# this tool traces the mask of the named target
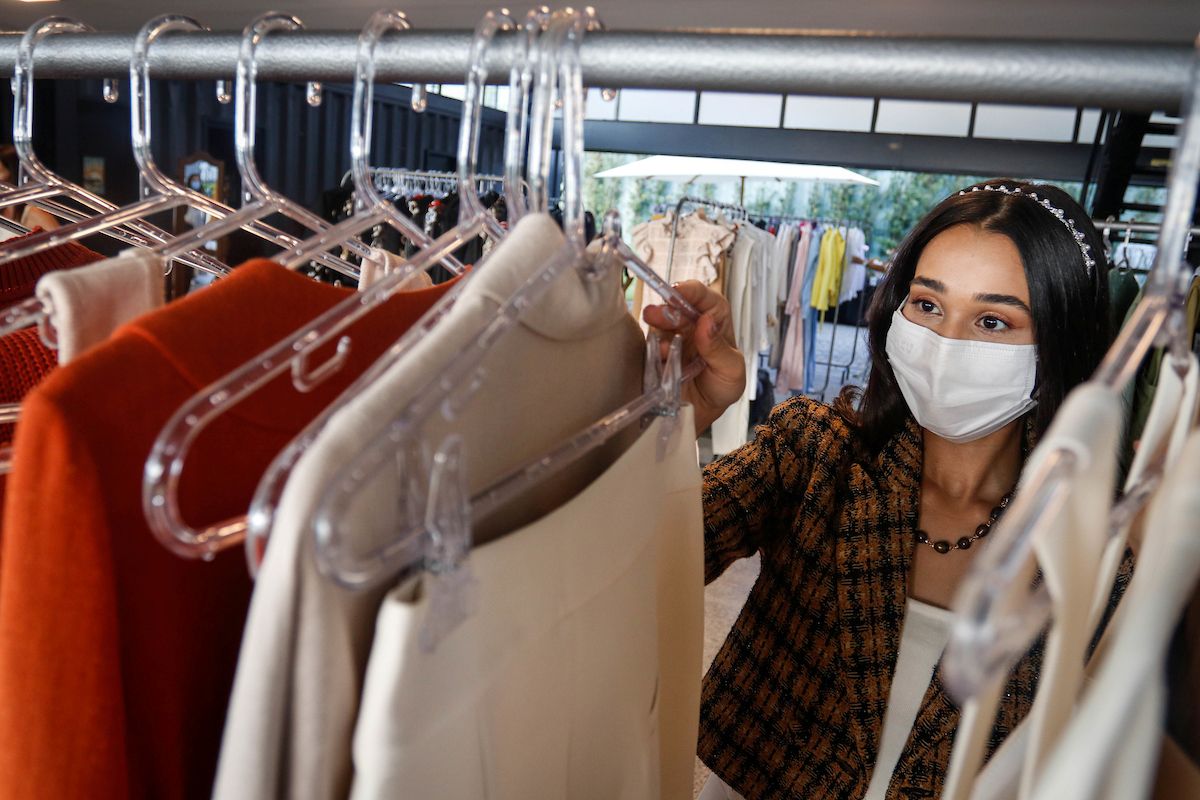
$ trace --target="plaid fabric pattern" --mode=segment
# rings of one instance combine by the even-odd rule
[[[900,640],[916,528],[922,465],[921,429],[911,420],[873,460],[860,459],[854,433],[831,407],[806,398],[796,398],[778,406],[750,444],[710,464],[704,471],[706,582],[713,581],[736,559],[761,552],[761,573],[735,625],[704,679],[698,754],[712,770],[745,797],[799,800],[859,800],[865,793],[875,761]],[[892,778],[887,800],[937,797],[941,792],[960,712],[935,674]],[[989,756],[1031,708],[1042,654],[1040,641],[1013,669],[993,728]],[[1128,559],[1121,583],[1128,579]]]

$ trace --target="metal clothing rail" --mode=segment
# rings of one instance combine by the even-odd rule
[[[368,167],[368,173],[373,178],[393,178],[399,180],[411,180],[437,182],[452,182],[457,184],[459,177],[457,173],[442,171],[420,170],[411,170],[399,167]],[[487,183],[502,184],[504,180],[503,176],[484,174],[478,174],[473,177],[476,184]],[[352,171],[348,170],[343,176],[339,185],[346,186],[352,177]]]
[[[1138,233],[1160,233],[1163,226],[1159,223],[1150,223],[1131,221],[1107,221],[1095,219],[1091,222],[1096,229],[1102,231],[1117,232],[1126,231]],[[1189,236],[1200,236],[1200,226],[1190,228],[1187,232]]]
[[[1099,107],[1137,111],[1176,111],[1185,90],[1192,47],[1188,45],[1079,41],[999,40],[817,32],[756,34],[707,32],[589,32],[582,46],[583,79],[588,86],[691,89]],[[351,82],[358,32],[298,31],[269,37],[258,50],[258,73],[261,80]],[[412,31],[392,35],[378,48],[377,79],[383,81],[461,83],[468,66],[470,32]],[[116,78],[127,74],[135,34],[76,33],[55,35],[38,45],[36,60],[38,78]],[[241,33],[169,33],[157,40],[149,58],[152,78],[223,79],[234,75]],[[488,58],[488,75],[502,82],[515,52],[513,36],[499,37]],[[0,74],[12,75],[19,34],[0,34]]]

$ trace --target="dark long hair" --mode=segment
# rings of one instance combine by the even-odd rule
[[[1028,197],[993,191],[969,191],[946,198],[917,224],[897,249],[887,274],[876,289],[867,317],[871,370],[865,390],[847,386],[833,404],[861,434],[871,452],[878,452],[905,423],[910,414],[884,351],[893,313],[906,298],[922,251],[935,236],[952,227],[965,224],[1008,237],[1019,251],[1028,285],[1038,363],[1035,396],[1038,404],[1029,412],[1035,437],[1044,432],[1069,391],[1090,376],[1098,366],[1111,340],[1107,270],[1103,243],[1085,211],[1066,193],[1057,187],[1000,178],[979,185],[1013,187],[1045,199],[1065,213],[1090,246],[1095,264],[1089,277],[1080,248],[1067,228],[1049,211]]]

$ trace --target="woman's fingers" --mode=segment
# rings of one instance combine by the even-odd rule
[[[643,319],[660,333],[660,353],[665,359],[671,338],[678,334],[683,340],[683,360],[685,364],[700,356],[706,364],[704,371],[684,388],[685,395],[696,408],[698,424],[701,430],[740,397],[745,388],[746,372],[744,357],[737,349],[729,304],[723,296],[697,281],[687,281],[674,286],[680,294],[701,316],[693,320],[683,309],[667,305],[649,305],[643,311]]]

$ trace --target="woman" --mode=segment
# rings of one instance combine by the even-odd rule
[[[958,720],[958,711],[933,671],[949,633],[947,605],[1015,486],[1025,457],[1071,388],[1093,373],[1110,341],[1103,244],[1082,208],[1058,188],[999,178],[948,197],[918,224],[898,250],[873,300],[869,324],[872,370],[864,392],[847,388],[832,406],[797,397],[777,407],[751,443],[711,464],[704,472],[706,581],[713,581],[736,559],[761,553],[761,574],[704,683],[699,755],[715,772],[702,797],[838,799],[936,797],[941,790]],[[704,314],[694,326],[663,305],[647,309],[645,319],[660,330],[680,333],[709,366],[685,391],[702,431],[741,395],[745,379],[742,356],[735,349],[727,303],[696,282],[678,287]],[[1032,701],[1040,655],[1034,648],[1013,671],[993,732],[992,750],[1026,714]]]

